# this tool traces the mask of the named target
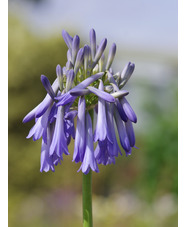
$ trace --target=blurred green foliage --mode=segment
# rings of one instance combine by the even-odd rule
[[[67,49],[61,36],[43,39],[31,34],[26,27],[13,17],[9,16],[9,23],[9,136],[9,226],[18,227],[77,226],[81,226],[81,173],[76,173],[80,165],[72,163],[73,143],[69,146],[70,156],[64,158],[62,165],[56,167],[56,172],[40,173],[40,151],[41,141],[34,142],[25,138],[33,123],[22,124],[23,117],[45,97],[45,91],[40,81],[40,75],[45,74],[52,83],[55,77],[55,69],[57,64],[65,65],[66,59],[66,53]],[[149,115],[150,120],[146,126],[145,133],[140,133],[144,128],[139,128],[136,136],[139,149],[134,149],[132,155],[126,158],[124,154],[116,160],[116,165],[106,166],[100,166],[100,174],[93,174],[93,190],[94,218],[95,226],[126,226],[138,227],[143,226],[175,227],[177,223],[177,130],[177,79],[176,74],[173,82],[165,89],[158,90],[153,84],[149,85],[143,84],[147,96],[141,106],[143,114]],[[160,105],[162,97],[171,90],[169,105]]]

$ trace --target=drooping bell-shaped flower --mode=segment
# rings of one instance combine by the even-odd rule
[[[126,153],[126,155],[130,155],[131,153],[131,148],[130,143],[126,130],[124,123],[120,117],[120,116],[116,108],[114,110],[114,117],[116,124],[119,136],[121,146],[122,146]]]
[[[83,161],[84,154],[85,150],[86,140],[85,123],[85,111],[86,107],[84,95],[79,98],[78,108],[77,123],[75,139],[74,148],[73,161],[77,162],[82,161]]]
[[[50,149],[49,154],[52,155],[55,153],[62,159],[62,155],[63,153],[67,155],[69,154],[67,144],[67,139],[65,135],[64,117],[64,108],[63,106],[59,106],[57,111],[57,115],[55,125],[55,127],[52,140],[50,147]]]
[[[50,155],[49,152],[50,147],[53,136],[53,124],[48,124],[47,129],[47,139],[46,143],[42,138],[41,154],[40,165],[40,172],[44,172],[42,171],[48,172],[50,170],[55,171],[54,165],[62,164],[61,163],[61,158],[56,155],[56,153],[53,153],[53,155]]]
[[[51,108],[50,106],[48,109],[41,117],[37,118],[36,119],[35,125],[30,129],[29,133],[26,138],[31,138],[33,135],[33,140],[35,141],[39,139],[43,136],[43,140],[46,144],[47,138],[47,131],[48,119]]]
[[[85,152],[83,160],[79,170],[78,170],[79,172],[81,170],[84,174],[88,174],[91,168],[92,171],[99,172],[98,166],[94,155],[93,135],[92,128],[92,121],[90,116],[88,112],[86,114],[86,141]]]
[[[109,142],[105,140],[103,141],[99,141],[95,150],[95,156],[98,164],[108,165],[109,164],[113,164],[111,163],[115,164],[115,157],[110,154],[109,146],[111,145],[108,145]]]
[[[120,102],[122,106],[125,113],[129,120],[135,123],[137,122],[137,117],[134,111],[128,102],[125,97],[122,97],[120,100]]]
[[[39,104],[31,111],[24,117],[23,122],[24,123],[28,122],[29,121],[30,121],[36,117],[38,118],[44,114],[49,107],[53,101],[53,99],[49,96],[51,95],[47,94],[43,101]],[[59,87],[57,78],[52,85],[52,88],[54,92],[58,92],[57,91]]]
[[[109,129],[108,128],[106,115],[106,111],[105,100],[101,98],[99,98],[98,101],[98,112],[97,123],[96,128],[94,134],[94,142],[98,141],[103,141],[107,138],[111,143],[112,141],[112,140]],[[104,89],[104,86],[102,80],[100,80],[99,89],[101,91],[105,90]]]
[[[133,127],[132,123],[128,118],[127,122],[125,122],[126,131],[129,139],[130,145],[132,147],[136,146],[135,145],[135,136]]]
[[[74,118],[76,117],[77,113],[77,111],[75,110],[71,110],[73,111],[69,111],[65,114],[64,119],[65,131],[65,135],[67,139],[67,145],[69,145],[71,140],[71,136],[74,140],[75,138],[75,133]]]

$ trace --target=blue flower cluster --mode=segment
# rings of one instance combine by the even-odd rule
[[[67,55],[67,64],[63,67],[57,64],[56,71],[56,78],[52,85],[46,76],[41,75],[41,82],[48,93],[42,102],[26,115],[23,121],[25,123],[35,118],[35,124],[30,131],[27,138],[33,137],[34,142],[42,137],[41,158],[41,164],[40,171],[55,171],[55,166],[63,160],[63,154],[69,155],[68,146],[72,137],[75,141],[74,146],[73,161],[77,163],[81,162],[80,170],[86,175],[91,169],[99,173],[98,164],[108,165],[115,162],[115,157],[122,153],[119,147],[122,147],[127,155],[131,155],[131,148],[135,146],[135,136],[133,126],[137,121],[136,115],[125,97],[130,93],[123,89],[133,72],[135,67],[133,63],[129,62],[121,72],[114,73],[111,67],[116,51],[116,43],[112,44],[106,61],[104,52],[107,44],[107,39],[103,39],[98,46],[96,40],[96,34],[93,28],[90,32],[90,45],[85,45],[80,49],[80,39],[78,35],[71,37],[64,29],[62,35],[68,48]],[[116,133],[118,134],[121,146],[118,145]],[[77,124],[75,130],[74,120],[77,115]]]

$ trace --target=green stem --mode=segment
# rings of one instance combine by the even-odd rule
[[[82,187],[83,207],[83,227],[91,227],[93,226],[92,215],[92,172],[91,169],[87,175],[83,174],[83,183]]]

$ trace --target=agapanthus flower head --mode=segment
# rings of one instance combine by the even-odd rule
[[[135,144],[135,136],[133,124],[137,122],[136,114],[127,100],[128,91],[124,89],[124,87],[133,73],[135,67],[134,63],[128,62],[123,70],[115,73],[112,66],[116,52],[116,43],[112,43],[107,56],[105,52],[108,40],[104,37],[98,46],[96,42],[96,32],[92,28],[89,34],[90,38],[90,45],[86,44],[81,47],[79,35],[72,37],[63,29],[62,34],[63,38],[68,48],[67,53],[67,62],[63,67],[58,64],[56,68],[56,76],[52,85],[46,76],[41,75],[41,81],[47,93],[45,99],[26,115],[23,121],[25,123],[35,118],[35,123],[28,134],[27,138],[33,137],[34,141],[42,138],[41,157],[41,166],[40,171],[55,171],[55,166],[61,163],[64,155],[69,155],[68,144],[74,139],[74,146],[73,161],[76,163],[81,163],[80,169],[85,175],[91,170],[99,173],[98,164],[102,165],[115,164],[117,155],[122,155],[122,149],[126,154],[126,156],[130,155]],[[76,128],[74,122],[77,121]]]

